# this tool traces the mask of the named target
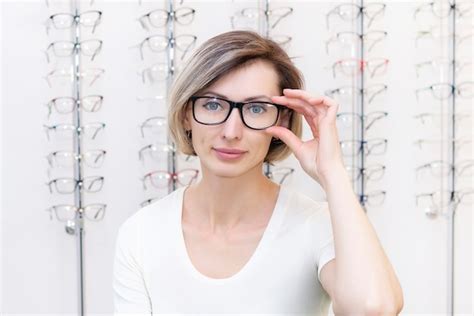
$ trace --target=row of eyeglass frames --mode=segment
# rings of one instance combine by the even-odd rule
[[[184,27],[191,25],[195,16],[195,9],[182,5],[183,1],[179,1],[179,6],[175,5],[175,1],[169,0],[160,4],[162,8],[155,8],[141,13],[136,19],[137,25],[146,33],[146,37],[139,43],[130,48],[137,49],[141,61],[147,61],[147,65],[136,72],[144,86],[144,90],[161,91],[157,95],[136,97],[139,101],[162,105],[151,109],[152,115],[145,118],[139,125],[141,137],[144,142],[138,150],[138,158],[144,167],[148,168],[140,178],[145,193],[153,195],[140,203],[141,208],[151,203],[180,186],[186,186],[196,181],[200,170],[190,167],[177,169],[179,157],[173,142],[167,138],[167,117],[166,112],[156,113],[160,110],[165,111],[166,95],[175,73],[179,69],[179,65],[195,46],[197,36],[192,34],[177,34],[176,25]],[[182,163],[193,163],[196,159],[192,156],[187,156],[182,159]],[[180,54],[180,58],[174,58]],[[139,2],[140,8],[143,3]]]
[[[416,194],[416,205],[425,212],[428,217],[434,218],[440,215],[447,216],[456,209],[458,205],[472,205],[474,194],[471,180],[474,162],[472,158],[472,150],[462,151],[472,145],[472,133],[471,118],[473,90],[472,71],[472,51],[468,44],[472,42],[472,21],[473,5],[472,1],[451,1],[445,0],[426,3],[418,6],[414,12],[414,18],[422,29],[418,31],[415,41],[416,50],[422,50],[419,44],[422,40],[430,50],[421,52],[420,56],[429,56],[430,59],[421,61],[415,65],[418,80],[428,79],[428,86],[423,81],[423,86],[415,90],[416,95],[420,108],[425,104],[430,107],[429,111],[419,113],[415,117],[423,126],[432,129],[427,131],[431,134],[436,134],[437,139],[418,139],[414,144],[420,149],[434,145],[434,151],[439,155],[433,160],[422,163],[416,167],[417,179],[429,177],[436,188],[430,187],[429,191]],[[462,135],[466,130],[471,131],[471,135]],[[433,52],[441,52],[441,56],[433,56]],[[467,160],[464,155],[465,151],[468,155]],[[464,180],[469,180],[466,187]]]
[[[428,56],[432,59],[422,61],[416,65],[417,75],[420,81],[420,74],[426,74],[427,70],[431,70],[430,76],[426,76],[429,81],[429,86],[424,85],[415,91],[420,108],[425,104],[430,107],[429,111],[418,114],[416,118],[425,126],[431,127],[431,135],[436,134],[437,139],[419,139],[415,143],[420,148],[435,144],[435,149],[430,151],[431,156],[438,152],[438,159],[423,163],[416,167],[417,176],[429,174],[435,178],[431,183],[438,187],[415,195],[416,205],[430,218],[441,216],[446,219],[447,259],[447,309],[449,314],[454,315],[454,274],[456,246],[455,237],[455,213],[460,205],[468,205],[467,211],[471,211],[473,202],[472,175],[472,124],[462,129],[462,123],[471,121],[468,113],[458,110],[467,106],[468,112],[472,111],[473,82],[464,80],[465,71],[470,68],[470,61],[472,57],[472,1],[441,0],[419,5],[414,12],[414,18],[425,29],[418,31],[415,43],[418,52],[423,48],[418,45],[420,41],[431,43],[423,47],[428,49],[422,52],[422,56]],[[463,160],[464,150],[470,147],[468,160]],[[457,135],[467,130],[471,131],[471,135]],[[433,52],[440,52],[442,56],[434,56]],[[467,76],[472,76],[472,70],[467,72]],[[463,185],[466,178],[468,186]],[[467,54],[468,62],[463,54]],[[465,46],[471,42],[471,47]]]
[[[47,7],[54,11],[48,17],[45,22],[46,33],[60,39],[49,42],[45,50],[46,61],[52,68],[44,78],[53,97],[46,102],[47,120],[54,124],[44,124],[47,139],[55,141],[55,150],[48,153],[46,157],[48,165],[48,179],[47,186],[50,193],[55,195],[55,198],[64,197],[64,203],[55,204],[47,209],[51,218],[66,223],[66,232],[73,235],[78,228],[82,231],[83,220],[98,221],[103,220],[107,205],[103,203],[96,203],[84,204],[84,193],[96,193],[102,190],[104,182],[104,177],[96,174],[86,175],[92,170],[96,170],[102,166],[106,155],[106,150],[93,147],[84,149],[85,140],[94,142],[106,127],[105,123],[97,121],[93,122],[83,122],[83,115],[87,113],[94,113],[100,110],[105,98],[99,94],[89,93],[93,85],[106,71],[102,68],[84,66],[86,60],[92,62],[100,52],[103,44],[102,40],[95,38],[94,34],[102,19],[102,11],[90,9],[81,11],[79,7],[79,2],[71,2],[66,9],[58,9],[63,3],[46,1]],[[61,149],[56,148],[58,144],[63,145]],[[72,195],[74,202],[65,202],[70,200]]]
[[[196,10],[187,6],[181,6],[183,1],[180,1],[180,6],[173,7],[173,1],[169,1],[166,5],[169,9],[154,9],[146,11],[137,18],[137,22],[147,34],[146,38],[132,48],[138,49],[141,60],[145,60],[145,54],[154,53],[158,56],[164,52],[168,57],[168,62],[154,62],[138,71],[139,76],[143,84],[152,86],[156,83],[161,85],[158,87],[154,86],[154,91],[161,87],[170,88],[164,82],[170,83],[174,73],[179,70],[179,64],[175,66],[174,54],[169,54],[176,48],[176,53],[181,53],[180,63],[195,45],[197,37],[191,34],[185,34],[175,35],[175,25],[188,26],[193,22]],[[153,168],[140,178],[145,191],[152,189],[153,193],[165,193],[173,190],[178,186],[186,186],[196,181],[199,174],[199,169],[190,167],[176,169],[178,163],[196,162],[195,156],[188,156],[180,160],[175,147],[171,141],[165,142],[156,142],[166,134],[166,113],[163,115],[152,116],[145,119],[140,125],[140,130],[142,138],[148,141],[139,149],[138,156],[143,165],[154,162],[163,164],[163,158],[167,157],[168,170]],[[257,31],[271,38],[284,47],[291,41],[291,37],[284,35],[270,35],[270,30],[274,29],[282,19],[293,12],[293,8],[289,7],[270,9],[268,0],[264,0],[263,7],[242,8],[229,18],[232,29],[249,29]],[[264,172],[267,177],[281,184],[294,172],[294,168],[281,166],[273,168],[267,163]],[[164,94],[145,97],[139,96],[138,101],[156,101],[161,102],[165,100]],[[145,206],[159,199],[162,195],[149,197],[139,205]],[[149,32],[158,32],[160,31],[167,32],[167,35],[158,33],[149,34]]]
[[[341,136],[340,144],[347,171],[359,196],[360,202],[363,207],[380,205],[384,202],[386,191],[382,190],[374,190],[367,192],[367,184],[382,179],[386,169],[385,165],[378,163],[367,164],[367,157],[383,155],[386,151],[388,142],[387,138],[377,137],[366,138],[374,128],[381,125],[388,115],[386,111],[373,109],[375,104],[387,90],[387,85],[379,82],[370,82],[382,77],[386,73],[389,63],[388,59],[380,56],[380,48],[387,36],[387,32],[373,25],[382,18],[386,9],[386,4],[377,2],[365,4],[363,0],[356,3],[342,3],[335,6],[326,14],[326,22],[328,30],[337,29],[326,42],[326,51],[328,55],[333,56],[339,55],[339,59],[333,62],[329,68],[332,72],[333,78],[338,81],[339,87],[325,91],[325,94],[337,100],[340,105],[340,111],[337,115],[336,123]],[[366,113],[366,109],[372,110]]]

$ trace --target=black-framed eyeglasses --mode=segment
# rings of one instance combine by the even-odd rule
[[[258,130],[263,130],[276,124],[280,116],[280,112],[285,109],[291,110],[279,104],[263,101],[235,102],[221,98],[212,96],[193,96],[189,99],[192,101],[192,107],[193,117],[196,122],[205,125],[218,125],[224,123],[229,117],[233,109],[237,108],[239,111],[241,119],[245,126],[251,129]]]

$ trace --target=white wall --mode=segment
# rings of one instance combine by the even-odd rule
[[[51,98],[68,92],[50,89],[42,77],[55,65],[48,65],[42,52],[52,40],[68,37],[68,33],[52,32],[48,38],[41,24],[49,14],[68,8],[67,4],[50,1],[56,4],[47,9],[42,1],[3,1],[1,7],[1,153],[1,274],[0,301],[3,313],[46,314],[77,313],[77,277],[75,238],[64,233],[64,225],[50,220],[44,209],[60,202],[72,203],[73,199],[50,194],[44,184],[48,179],[45,155],[54,150],[71,148],[69,142],[47,141],[41,126],[67,120],[68,116],[54,116],[48,121],[44,104]],[[368,216],[373,224],[402,284],[405,298],[404,314],[445,314],[447,310],[447,220],[441,216],[430,220],[415,205],[415,194],[440,189],[437,181],[427,177],[416,181],[414,170],[419,164],[438,159],[437,151],[420,152],[412,144],[415,139],[431,136],[429,131],[412,118],[421,111],[430,111],[438,105],[428,98],[420,104],[415,99],[414,89],[436,83],[436,78],[416,78],[413,64],[430,58],[433,51],[427,48],[416,49],[414,43],[417,27],[412,18],[415,5],[409,2],[389,1],[385,16],[376,25],[390,34],[376,54],[391,60],[388,72],[384,77],[368,81],[386,83],[389,87],[388,93],[369,109],[389,111],[389,116],[369,133],[373,137],[386,137],[389,141],[387,153],[382,157],[369,157],[369,162],[383,162],[387,167],[384,179],[368,188],[387,190],[384,206],[368,208]],[[84,88],[83,94],[104,94],[104,105],[100,113],[84,114],[85,122],[104,121],[107,125],[105,133],[96,142],[85,142],[85,148],[108,150],[104,166],[97,171],[87,170],[87,175],[102,175],[106,178],[103,190],[97,194],[86,195],[86,203],[101,202],[108,204],[106,218],[100,223],[86,222],[85,246],[86,308],[87,313],[112,313],[112,263],[116,233],[120,224],[137,210],[139,202],[154,195],[144,191],[138,178],[153,168],[166,167],[162,164],[143,166],[138,160],[137,150],[151,141],[140,137],[138,125],[149,116],[165,113],[163,105],[137,102],[135,97],[164,93],[163,83],[144,87],[135,71],[163,57],[146,54],[146,62],[140,61],[138,50],[128,48],[138,43],[149,33],[140,29],[135,19],[158,5],[145,4],[140,7],[137,1],[97,1],[93,8],[104,11],[103,22],[92,37],[85,31],[87,38],[101,38],[104,42],[103,50],[94,62],[83,61],[89,66],[106,68],[106,75],[91,88]],[[271,1],[274,7],[292,5],[295,12],[279,25],[277,33],[291,35],[294,39],[289,51],[291,56],[300,56],[295,61],[306,77],[307,90],[316,93],[345,84],[351,84],[349,80],[333,79],[330,70],[324,69],[339,57],[326,56],[324,44],[331,34],[326,30],[325,15],[336,2],[308,1]],[[472,313],[472,204],[458,209],[456,217],[455,312],[461,314]],[[215,34],[230,30],[229,16],[238,8],[248,6],[256,1],[185,1],[185,5],[195,7],[197,14],[191,26],[178,28],[178,34],[190,33],[198,35],[198,45]],[[298,168],[288,184],[317,199],[325,196],[318,185]],[[472,99],[458,105],[465,112],[472,112]],[[472,120],[460,130],[472,139]],[[472,56],[472,40],[463,46],[464,56]],[[459,153],[464,159],[472,158],[472,146]],[[280,165],[299,167],[294,157]],[[349,110],[349,105],[342,104],[341,109]],[[307,128],[304,138],[310,137]]]

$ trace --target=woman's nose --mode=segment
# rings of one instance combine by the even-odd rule
[[[223,130],[223,135],[225,138],[232,139],[236,138],[239,139],[242,137],[242,132],[245,127],[240,116],[239,110],[237,108],[233,108],[228,118],[224,123]]]

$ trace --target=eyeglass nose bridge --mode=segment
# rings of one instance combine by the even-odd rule
[[[247,125],[244,119],[243,114],[243,106],[249,102],[236,102],[228,100],[222,100],[226,102],[230,105],[229,111],[226,117],[223,121],[222,124],[226,123],[232,113],[234,108],[238,109],[241,121],[242,122],[244,126],[251,128],[251,127]]]

